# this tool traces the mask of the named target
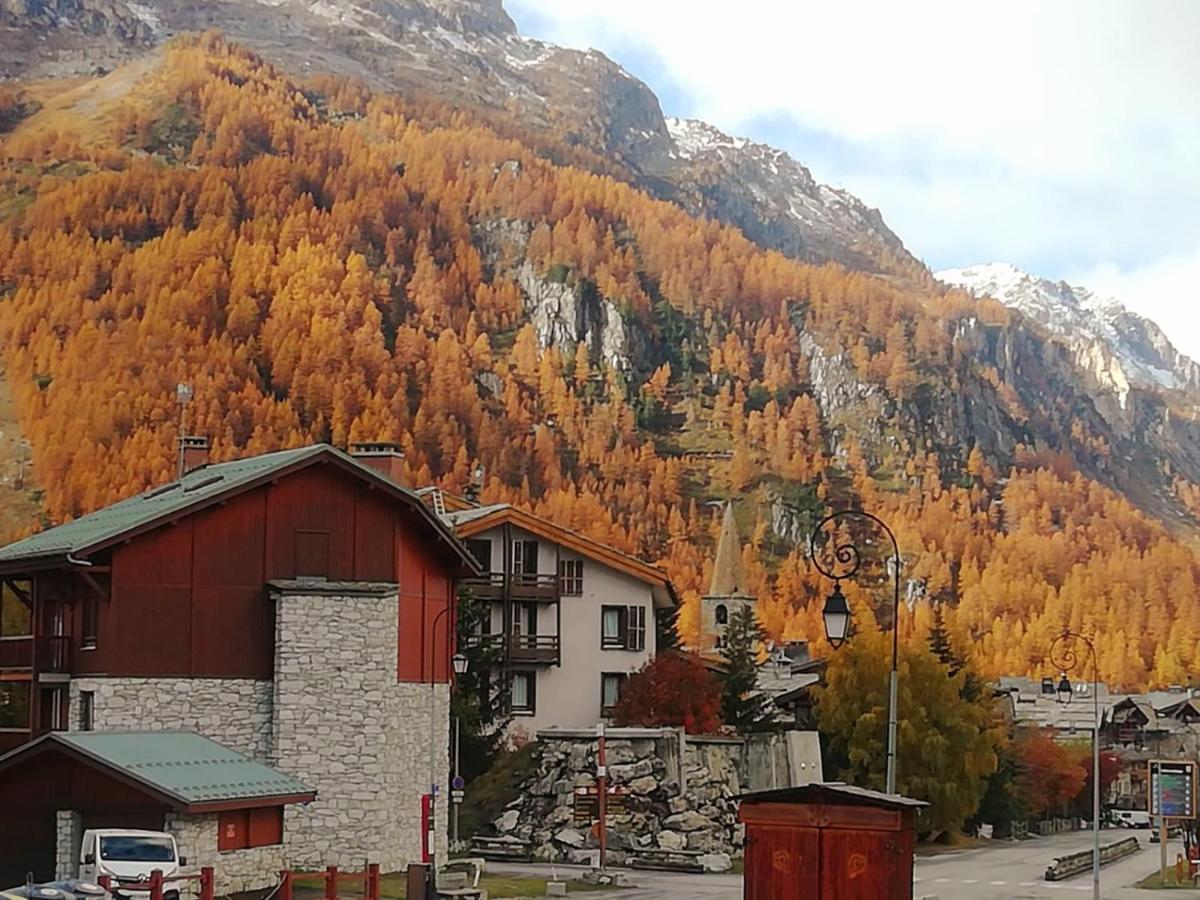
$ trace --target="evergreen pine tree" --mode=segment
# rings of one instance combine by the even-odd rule
[[[722,677],[722,714],[726,725],[732,726],[739,732],[762,730],[774,722],[774,711],[769,697],[757,690],[757,655],[759,643],[764,637],[753,610],[747,606],[741,606],[731,614],[721,650],[727,661],[727,668]]]

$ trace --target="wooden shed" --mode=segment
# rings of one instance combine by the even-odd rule
[[[925,802],[836,783],[816,783],[807,786],[743,794],[738,818],[746,825],[744,897],[748,900],[910,900],[913,896],[913,859],[916,814]]]

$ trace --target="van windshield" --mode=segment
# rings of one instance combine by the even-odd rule
[[[100,859],[110,861],[147,862],[172,862],[176,858],[172,840],[168,837],[134,836],[103,836],[100,841]]]

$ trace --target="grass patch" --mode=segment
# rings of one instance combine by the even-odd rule
[[[519,750],[501,755],[487,772],[467,784],[459,815],[460,837],[468,839],[500,815],[507,804],[517,797],[522,785],[536,770],[536,744],[530,743]]]
[[[546,896],[547,879],[543,878],[486,873],[481,876],[479,887],[487,892],[488,898],[537,897]],[[380,896],[392,900],[406,900],[407,877],[404,872],[380,876]],[[319,874],[295,879],[294,887],[302,892],[300,900],[315,896],[314,892],[323,892],[324,880]],[[567,880],[568,893],[577,893],[607,890],[617,890],[610,885],[592,885],[577,881]],[[339,897],[361,896],[361,887],[353,881],[339,879]]]
[[[1185,876],[1183,881],[1176,881],[1174,865],[1168,866],[1166,881],[1162,880],[1160,871],[1156,871],[1137,883],[1134,887],[1142,889],[1180,889],[1195,890],[1194,884]]]

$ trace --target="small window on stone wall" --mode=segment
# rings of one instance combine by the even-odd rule
[[[218,819],[218,850],[222,852],[281,844],[283,835],[283,807],[266,807],[252,810],[233,810],[220,813]]]

